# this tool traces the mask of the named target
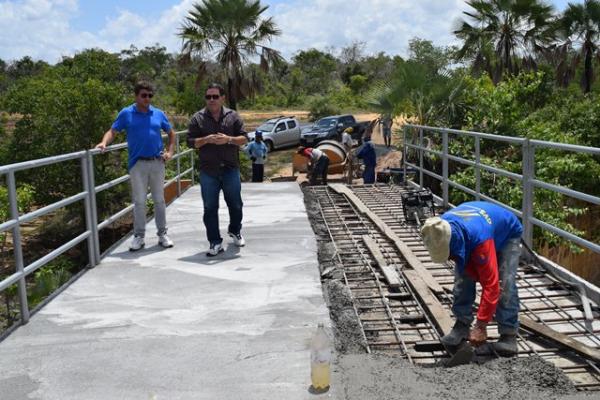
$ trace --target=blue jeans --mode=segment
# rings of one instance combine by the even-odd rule
[[[204,205],[204,211],[203,220],[207,233],[207,237],[210,244],[219,244],[223,241],[220,234],[218,213],[219,207],[219,194],[222,189],[229,212],[230,220],[228,232],[235,234],[239,234],[241,230],[241,225],[243,214],[242,212],[243,204],[241,196],[241,181],[239,169],[224,169],[217,175],[211,175],[201,170],[200,177],[201,192]]]
[[[521,250],[520,243],[520,238],[508,240],[505,246],[497,253],[499,270],[500,288],[500,296],[496,310],[495,319],[498,324],[500,334],[512,332],[519,328],[518,316],[519,310],[519,301],[516,277]],[[453,293],[454,297],[452,310],[456,318],[465,324],[470,325],[474,319],[473,314],[473,306],[476,296],[476,291],[475,282],[465,274],[461,275],[455,272],[455,281]]]

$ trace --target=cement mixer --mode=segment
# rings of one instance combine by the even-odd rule
[[[328,174],[344,174],[348,163],[348,156],[342,144],[336,141],[330,140],[326,140],[319,143],[314,147],[322,151],[326,154],[330,161],[328,170]],[[307,172],[308,168],[308,159],[299,154],[295,153],[292,160],[293,166],[293,175],[297,172]]]

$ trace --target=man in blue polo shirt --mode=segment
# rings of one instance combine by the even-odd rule
[[[134,207],[134,236],[130,246],[130,251],[137,251],[145,246],[146,204],[147,189],[149,185],[154,203],[155,219],[159,245],[166,248],[173,247],[173,243],[167,235],[166,214],[166,207],[163,188],[165,175],[165,162],[172,158],[175,139],[175,133],[163,111],[150,105],[154,92],[152,85],[146,82],[138,82],[135,86],[135,103],[121,110],[111,128],[104,135],[103,140],[95,147],[104,151],[113,140],[118,132],[126,131],[128,147],[128,168],[130,177]],[[163,153],[163,144],[161,134],[161,130],[168,133],[169,142],[167,151]]]

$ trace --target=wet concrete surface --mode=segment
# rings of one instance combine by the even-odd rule
[[[0,344],[0,400],[44,399],[49,400],[123,400],[310,399],[333,398],[339,385],[333,385],[329,392],[318,396],[310,393],[310,339],[319,321],[330,325],[319,278],[315,239],[305,214],[302,193],[295,183],[243,185],[245,247],[239,249],[225,236],[226,252],[214,258],[206,258],[207,243],[202,219],[203,207],[198,187],[193,187],[167,209],[168,231],[176,246],[166,250],[158,246],[153,220],[147,225],[146,249],[133,253],[128,251],[129,239],[36,314],[27,325],[21,327]],[[227,209],[222,201],[220,212],[222,234],[226,234]]]

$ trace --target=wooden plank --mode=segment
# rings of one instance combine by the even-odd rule
[[[379,267],[383,273],[387,281],[389,286],[394,289],[398,289],[401,284],[401,280],[398,273],[395,268],[388,265],[383,256],[375,240],[367,235],[361,237],[365,243],[365,244],[375,259]]]
[[[439,294],[444,293],[444,289],[433,277],[430,273],[407,245],[403,243],[402,239],[396,235],[390,227],[367,207],[348,187],[342,184],[329,184],[328,186],[337,193],[345,195],[356,207],[359,211],[367,216],[381,231],[385,235],[391,240],[407,262],[414,270],[418,272],[421,278],[433,292]]]
[[[564,334],[524,316],[520,316],[519,319],[521,326],[541,336],[558,344],[568,348],[581,355],[596,362],[600,362],[600,350],[586,345]]]
[[[409,284],[413,289],[415,293],[419,298],[423,307],[432,318],[432,322],[436,325],[441,336],[449,333],[454,324],[453,320],[450,315],[437,298],[431,291],[429,287],[419,274],[419,272],[412,270],[404,270],[403,274]]]

